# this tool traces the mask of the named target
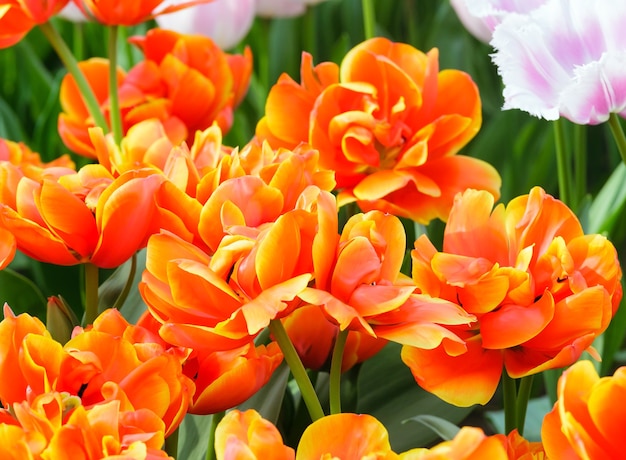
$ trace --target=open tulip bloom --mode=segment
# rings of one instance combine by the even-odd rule
[[[626,113],[626,1],[578,0],[407,2],[286,1],[0,1],[0,375],[0,459],[362,460],[518,460],[623,458],[625,380],[622,270],[618,259],[626,241],[624,234],[626,140],[619,117]],[[562,117],[584,126],[608,121],[624,163],[602,131],[557,124],[552,138],[543,125]],[[465,35],[454,12],[469,29],[487,34],[495,51]],[[80,11],[80,23],[69,23],[59,12]],[[478,70],[494,61],[498,72]]]

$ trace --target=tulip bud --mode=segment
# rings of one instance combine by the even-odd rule
[[[71,337],[72,332],[75,326],[79,325],[79,322],[75,314],[66,302],[61,296],[52,296],[48,298],[46,318],[46,326],[52,337],[57,341],[62,344],[66,343]]]

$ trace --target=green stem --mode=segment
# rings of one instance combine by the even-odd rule
[[[164,449],[167,453],[167,454],[175,459],[178,458],[178,448],[179,432],[179,428],[178,428],[165,439]]]
[[[113,25],[109,27],[108,53],[109,61],[109,93],[110,117],[113,135],[116,144],[120,145],[123,135],[120,107],[119,104],[119,96],[117,76],[117,48],[118,26]]]
[[[572,206],[570,193],[571,191],[571,175],[569,174],[568,157],[565,146],[565,137],[564,133],[563,122],[560,118],[553,122],[556,154],[559,191],[559,199],[568,206]]]
[[[329,386],[330,413],[335,414],[341,413],[341,383],[342,365],[345,346],[348,335],[348,330],[344,330],[339,332],[336,339],[331,359],[330,380]]]
[[[324,413],[314,388],[308,375],[281,321],[276,319],[270,322],[270,330],[280,347],[286,361],[297,383],[312,420],[315,421],[323,417]]]
[[[502,377],[502,385],[504,406],[505,426],[505,431],[507,435],[516,428],[517,420],[516,410],[517,408],[517,392],[515,380],[511,378],[505,370],[503,370]]]
[[[609,117],[608,123],[610,127],[613,136],[617,145],[622,160],[626,165],[626,137],[622,128],[619,118],[615,113],[611,113]]]
[[[224,417],[226,413],[224,411],[211,415],[211,422],[209,431],[208,436],[207,449],[206,456],[206,460],[216,460],[215,441],[215,436],[216,428],[219,423]]]
[[[574,125],[574,154],[575,188],[574,197],[578,206],[581,204],[587,192],[587,152],[586,148],[587,136],[587,129],[586,125]]]
[[[41,30],[55,50],[61,60],[68,71],[72,76],[81,94],[86,107],[94,121],[94,123],[106,132],[109,131],[108,125],[93,91],[79,67],[77,61],[56,29],[49,23],[39,24]]]
[[[83,60],[84,52],[84,27],[82,23],[73,23],[73,32],[72,43],[73,55],[76,60],[79,61]]]
[[[364,34],[366,40],[375,37],[375,17],[374,0],[362,0],[363,21],[364,27]]]
[[[532,375],[521,378],[517,396],[516,406],[517,420],[516,422],[519,434],[523,435],[525,423],[526,414],[531,393],[533,382],[533,375]]]
[[[84,263],[85,292],[85,310],[83,324],[85,326],[92,324],[98,315],[98,299],[99,277],[99,270],[96,265],[89,263]]]

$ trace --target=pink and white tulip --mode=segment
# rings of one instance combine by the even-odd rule
[[[504,109],[519,109],[548,120],[555,120],[562,116],[577,124],[597,124],[606,121],[612,112],[626,117],[626,2],[606,0],[549,0],[545,5],[525,15],[511,13],[495,28],[491,44],[496,50],[493,59],[504,82]]]
[[[156,21],[159,27],[185,34],[198,34],[211,38],[221,49],[230,49],[237,45],[249,32],[256,14],[256,0],[213,0],[212,2],[193,6],[173,13],[157,16]],[[181,4],[181,0],[167,0],[163,5]]]

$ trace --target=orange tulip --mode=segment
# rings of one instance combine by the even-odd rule
[[[272,423],[264,419],[255,410],[248,410],[244,412],[233,410],[226,414],[217,426],[215,433],[215,452],[217,460],[233,460],[237,459],[256,460],[270,459],[275,460],[294,460],[294,452],[292,448],[284,445],[279,431]]]
[[[45,451],[45,458],[75,458],[96,459],[112,457],[117,458],[170,458],[162,449],[164,439],[163,430],[163,422],[154,414],[146,409],[129,412],[120,410],[120,401],[111,401],[94,406],[89,409],[79,406],[71,413],[66,423],[56,432]]]
[[[150,105],[162,101],[166,101],[168,113],[181,121],[187,129],[187,142],[191,144],[197,130],[203,130],[210,127],[215,120],[223,131],[227,133],[233,122],[233,110],[241,102],[247,91],[252,71],[252,56],[249,48],[244,49],[244,55],[231,55],[222,51],[210,38],[197,35],[186,35],[171,31],[156,28],[149,30],[145,37],[132,37],[131,42],[141,48],[146,60],[138,64],[130,71],[121,88],[121,92],[137,90],[146,95],[149,102],[146,107],[139,106],[127,116],[131,119],[146,119],[150,111]]]
[[[296,460],[316,460],[324,458],[393,460],[399,457],[391,449],[387,430],[379,421],[370,415],[364,414],[341,413],[339,414],[326,416],[314,422],[305,429],[296,450]]]
[[[496,390],[503,368],[513,379],[527,376],[549,369],[568,366],[575,361],[607,327],[622,297],[621,272],[615,247],[601,235],[585,235],[574,213],[561,203],[536,186],[530,193],[512,200],[507,207],[499,205],[493,209],[494,198],[485,191],[469,190],[457,197],[444,233],[443,252],[438,252],[425,235],[417,239],[413,253],[413,277],[422,293],[455,303],[477,319],[466,327],[455,326],[449,329],[465,341],[467,352],[455,355],[442,348],[431,350],[405,347],[401,355],[420,385],[449,402],[463,406],[487,402]]]
[[[225,351],[207,352],[201,349],[195,351],[187,360],[184,367],[184,372],[195,381],[196,390],[188,412],[195,414],[214,414],[224,411],[244,402],[252,396],[263,386],[268,382],[274,371],[282,361],[283,355],[276,343],[272,342],[267,346],[254,346],[253,342],[237,349]]]
[[[468,75],[458,70],[439,71],[437,49],[426,54],[406,44],[394,43],[384,38],[375,38],[364,42],[349,51],[340,65],[338,76],[333,66],[312,69],[310,63],[303,64],[301,86],[284,75],[271,90],[266,105],[266,114],[257,127],[257,137],[289,147],[305,141],[320,151],[321,166],[336,171],[339,205],[355,201],[365,211],[377,209],[425,223],[436,217],[446,219],[455,194],[469,187],[487,190],[498,197],[501,178],[491,165],[476,159],[455,154],[475,136],[481,124],[481,105],[477,87]]]
[[[50,338],[45,326],[40,320],[25,313],[16,316],[8,305],[4,304],[3,310],[4,318],[0,323],[0,375],[12,377],[0,379],[0,400],[4,406],[24,400],[26,396],[26,391],[30,383],[22,370],[23,366],[19,355],[25,355],[22,351],[22,344],[25,337],[29,335],[35,335]]]
[[[0,225],[14,234],[18,249],[37,260],[60,265],[70,265],[89,262],[106,269],[119,266],[145,245],[153,226],[152,218],[158,214],[154,196],[166,178],[152,170],[129,171],[115,179],[101,165],[88,165],[73,174],[65,173],[58,177],[45,174],[40,182],[22,176],[17,183],[14,203],[0,202]]]
[[[582,458],[591,460],[624,458],[623,442],[621,442],[624,424],[626,420],[626,411],[621,403],[626,395],[626,367],[620,367],[612,376],[600,378],[591,361],[581,361],[574,364],[561,375],[558,385],[558,398],[551,412],[546,415],[543,422],[541,436],[547,455],[553,459]]]
[[[327,315],[343,330],[356,331],[380,338],[431,349],[446,341],[446,349],[457,349],[455,354],[465,350],[462,340],[441,325],[469,324],[473,317],[451,302],[437,301],[439,309],[434,309],[429,301],[413,295],[416,287],[412,280],[400,272],[405,250],[405,235],[403,226],[397,217],[377,211],[352,216],[345,225],[339,241],[327,237],[329,246],[335,250],[324,248],[325,257],[318,257],[315,270],[315,286],[304,290],[299,297],[309,304],[321,306]]]
[[[163,2],[163,0],[140,0],[121,3],[115,0],[83,0],[75,3],[86,17],[90,17],[103,24],[108,25],[118,25],[133,26],[151,20],[157,15],[170,13],[198,4],[206,3],[212,0],[192,0],[185,2],[178,2],[174,5],[170,5],[162,8],[158,8]]]
[[[17,43],[35,26],[46,22],[60,11],[67,4],[69,0],[56,0],[43,2],[36,0],[6,0],[0,3],[0,48],[7,48]]]
[[[156,119],[161,122],[166,135],[173,144],[177,145],[186,140],[188,145],[192,145],[197,131],[202,131],[217,123],[223,132],[228,132],[233,122],[233,112],[246,94],[252,71],[252,58],[250,50],[246,48],[243,55],[231,55],[224,52],[207,37],[182,35],[172,31],[151,29],[145,37],[134,37],[130,40],[142,49],[146,58],[127,73],[120,69],[116,70],[123,132],[127,133],[131,127],[145,120]],[[58,129],[63,142],[74,152],[94,159],[98,157],[88,131],[94,124],[85,106],[80,92],[72,76],[68,74],[63,79],[60,92],[62,112],[59,116]],[[105,117],[109,117],[108,61],[100,58],[93,58],[78,64],[93,90]]]
[[[101,314],[94,322],[93,327],[83,332],[75,332],[74,337],[63,347],[67,354],[61,366],[65,371],[57,386],[57,390],[79,395],[84,406],[99,404],[104,400],[119,400],[130,405],[121,407],[125,410],[148,409],[165,422],[165,432],[166,436],[172,433],[182,421],[192,397],[195,387],[192,380],[183,374],[182,364],[187,355],[185,350],[164,347],[152,337],[150,331],[141,330],[140,326],[130,326],[117,310],[111,309]]]

